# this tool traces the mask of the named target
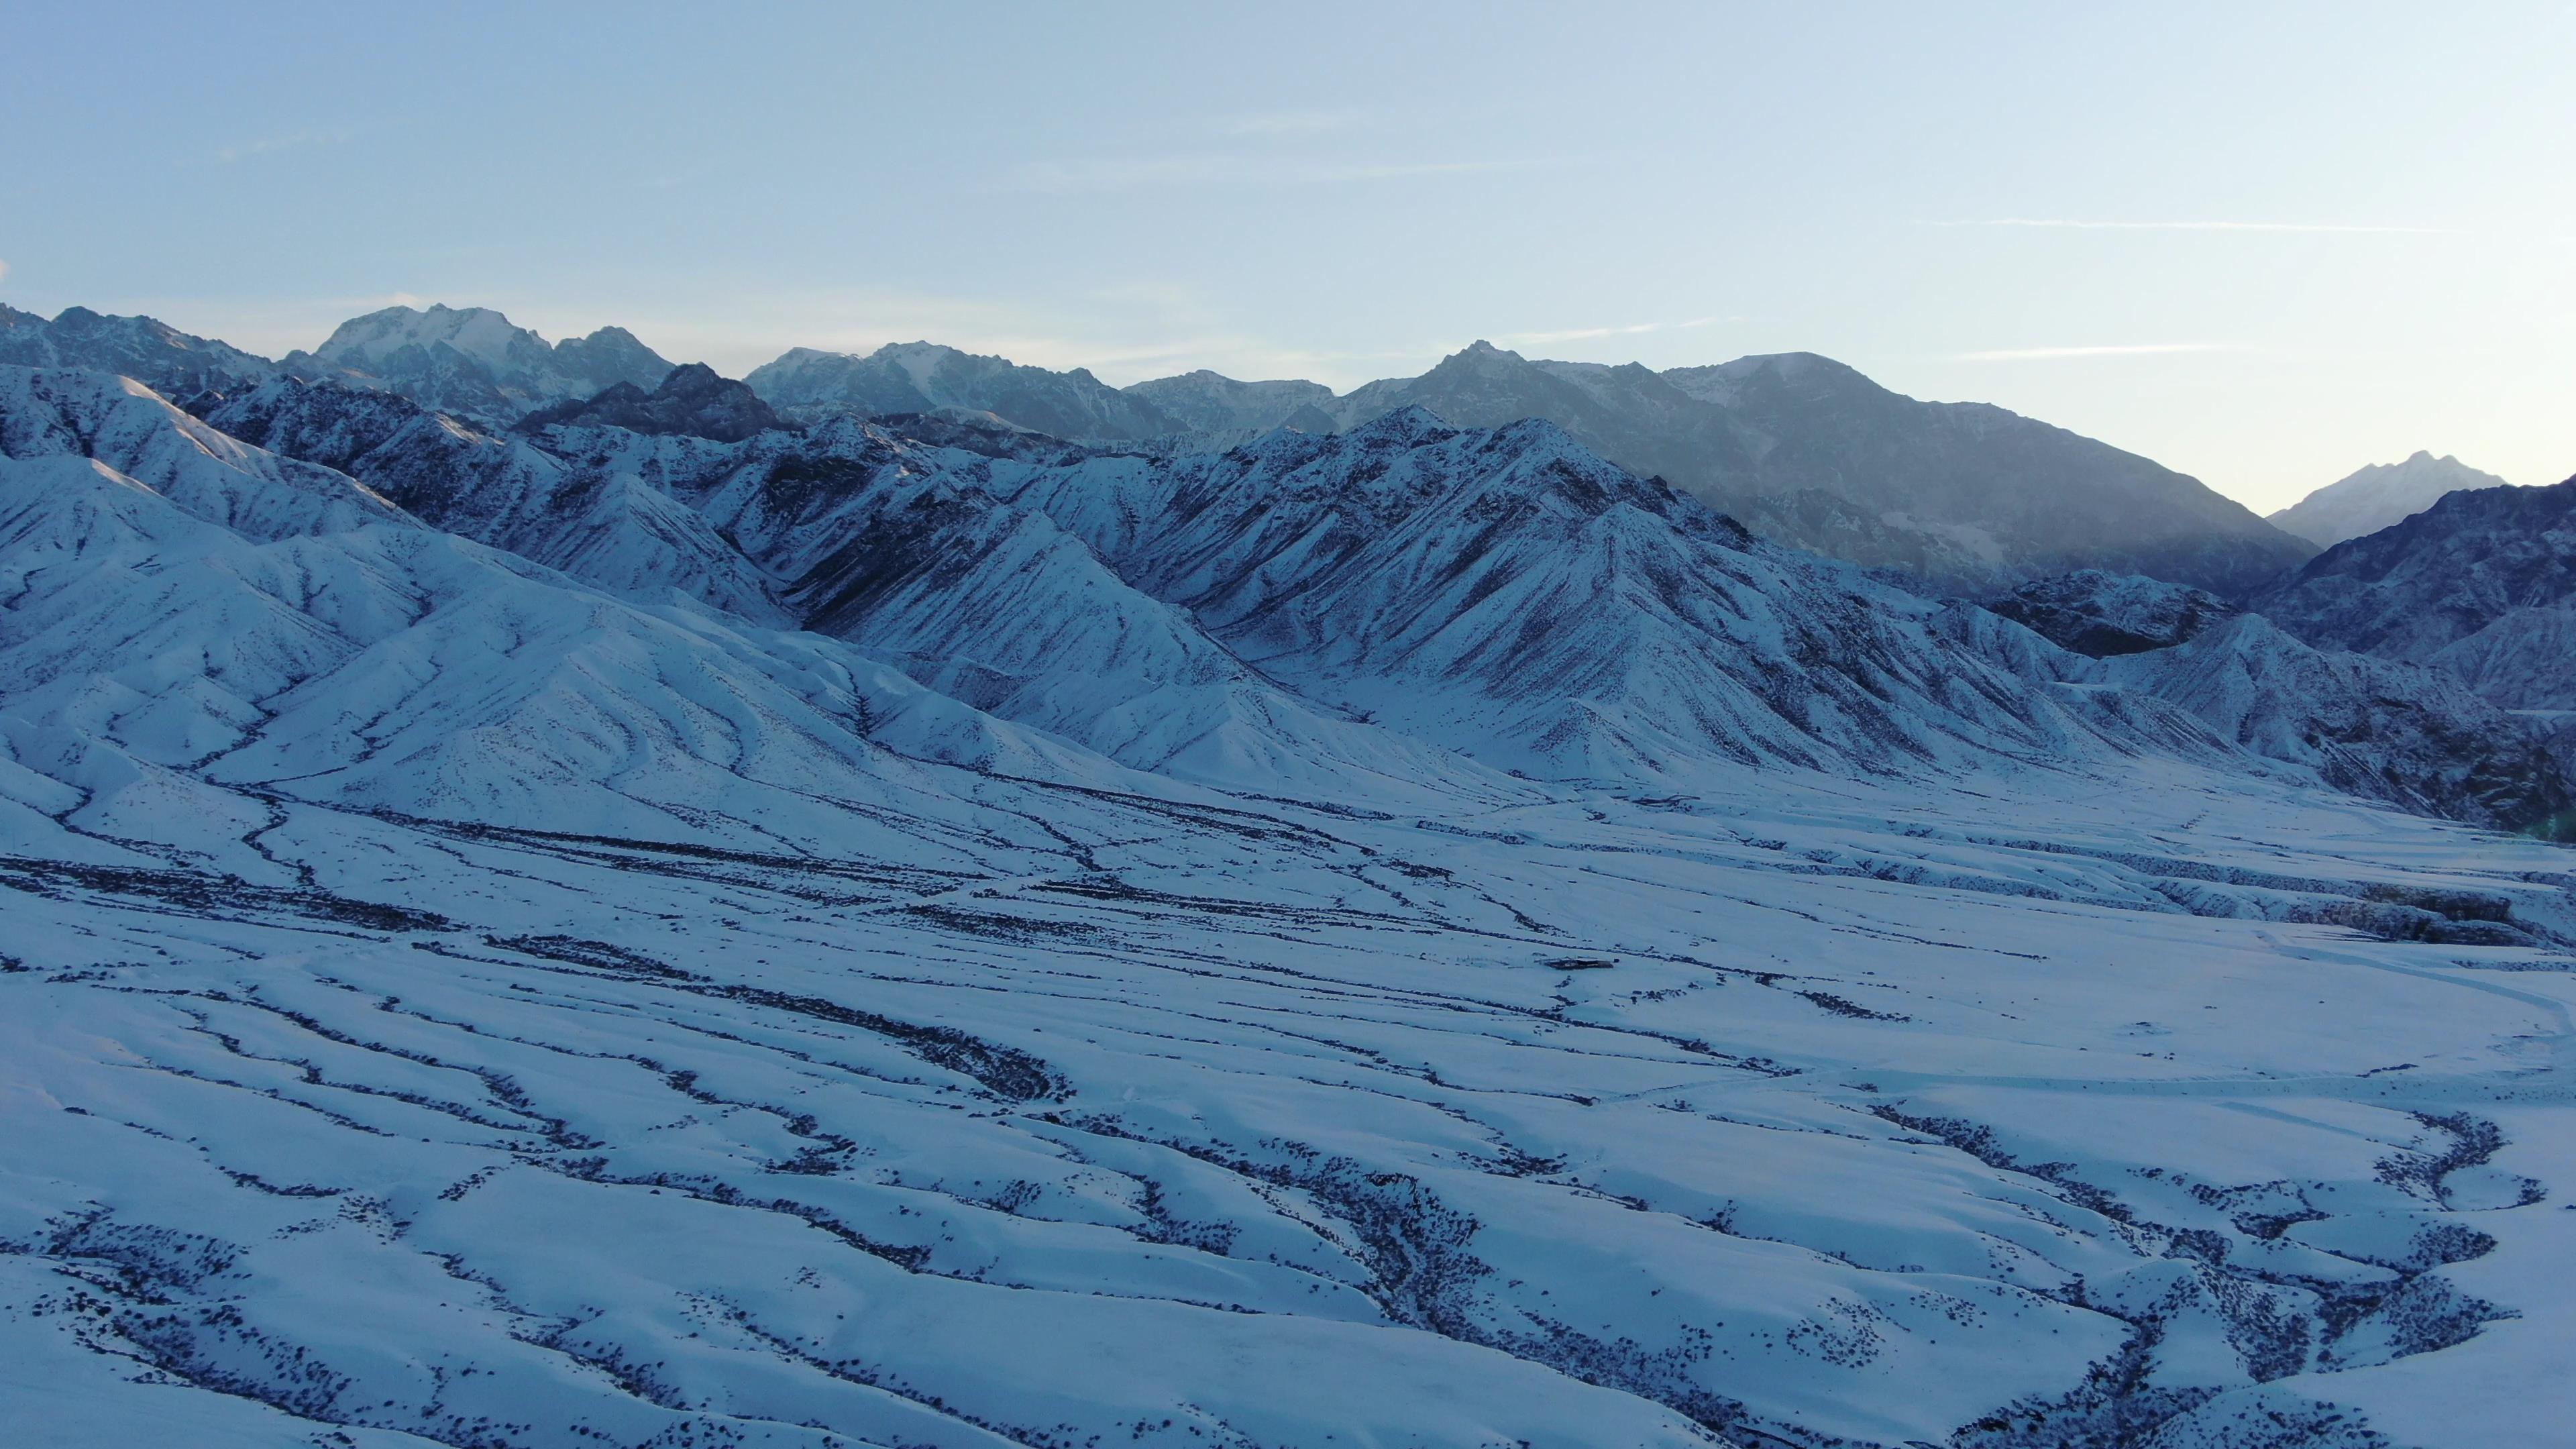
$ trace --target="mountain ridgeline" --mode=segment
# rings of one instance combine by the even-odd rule
[[[1343,432],[1403,407],[1419,407],[1451,426],[1489,428],[1533,418],[1552,422],[1601,458],[1700,498],[1775,541],[1856,562],[1932,592],[1983,597],[2022,582],[2088,568],[2171,579],[2235,599],[2271,582],[2315,550],[2195,481],[2128,452],[1987,405],[1920,402],[1883,389],[1849,367],[1806,353],[1666,370],[1533,360],[1480,341],[1417,377],[1380,380],[1339,395],[1311,381],[1237,381],[1206,370],[1114,388],[1083,369],[1060,372],[917,341],[857,355],[797,347],[743,379],[768,414],[731,402],[737,437],[776,421],[802,427],[839,417],[923,419],[910,425],[1024,435],[1019,452],[1050,445],[1159,456],[1219,452],[1282,427],[1310,434]],[[551,343],[488,308],[392,307],[344,323],[321,347],[273,363],[143,318],[112,318],[73,309],[53,321],[0,311],[0,362],[97,368],[136,378],[175,398],[240,391],[281,375],[395,392],[484,429],[506,429],[539,412],[551,420],[615,387],[637,395],[601,404],[632,422],[674,365],[621,328]]]

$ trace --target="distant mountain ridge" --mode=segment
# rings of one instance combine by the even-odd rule
[[[2119,449],[1987,405],[1926,403],[1888,391],[1841,363],[1799,352],[1672,370],[1536,360],[1479,341],[1418,377],[1380,380],[1339,396],[1311,381],[1240,382],[1206,370],[1114,389],[1084,369],[1058,372],[920,341],[888,345],[864,356],[797,347],[742,381],[776,419],[805,425],[837,417],[922,416],[940,426],[1026,432],[1090,447],[1172,456],[1232,449],[1280,426],[1308,433],[1343,432],[1403,407],[1420,407],[1453,426],[1489,427],[1542,418],[1604,458],[1692,493],[1774,540],[1916,579],[1934,591],[1986,597],[2027,580],[2090,568],[2169,579],[2234,599],[2267,585],[2307,557],[2311,548],[2191,479]],[[279,373],[385,389],[485,428],[508,427],[535,413],[563,414],[623,386],[620,417],[631,423],[674,366],[621,328],[551,343],[488,308],[392,307],[343,323],[321,347],[273,363],[140,319],[0,317],[0,351],[37,363],[121,370],[180,396],[251,388]],[[736,401],[733,422],[700,422],[732,438],[758,432],[767,419]]]
[[[949,410],[990,413],[1003,421],[1063,439],[1129,441],[1189,430],[1148,400],[1107,386],[1083,368],[1060,373],[926,342],[888,344],[865,356],[797,347],[745,376],[751,389],[789,418],[810,422],[834,416],[933,413]]]
[[[1803,352],[1669,370],[1536,360],[1478,341],[1418,377],[1378,380],[1339,396],[1311,381],[1242,382],[1205,370],[1109,390],[1086,371],[1058,374],[921,344],[892,345],[864,358],[798,349],[745,379],[788,417],[967,410],[1077,441],[1129,446],[1171,434],[1225,444],[1281,426],[1312,433],[1344,431],[1403,407],[1421,407],[1453,426],[1487,428],[1536,417],[1553,423],[1602,457],[1692,492],[1780,542],[1914,575],[1942,588],[1978,595],[2086,566],[2172,579],[2234,597],[2266,583],[2305,559],[2313,549],[2192,479],[2134,455],[1989,405],[1925,403],[1885,390],[1846,365]]]
[[[2399,464],[2369,465],[2307,495],[2297,504],[2267,516],[2270,523],[2323,548],[2379,531],[2429,507],[2454,490],[2507,487],[2506,480],[2465,465],[2454,456],[2436,457],[2421,449]]]

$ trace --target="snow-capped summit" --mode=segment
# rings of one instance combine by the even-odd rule
[[[89,369],[133,378],[172,398],[185,399],[201,393],[253,385],[276,374],[275,364],[221,342],[184,333],[155,319],[141,316],[106,316],[82,307],[67,307],[51,321],[0,304],[0,365]]]
[[[919,341],[886,345],[865,356],[797,347],[748,374],[745,382],[789,419],[924,413],[950,409],[990,413],[1007,422],[1070,440],[1138,440],[1188,430],[1145,398],[1112,389],[1081,367],[1061,373]]]
[[[2465,465],[2452,455],[2437,457],[2421,449],[2399,464],[2367,465],[2342,479],[2311,492],[2297,504],[2267,516],[2274,525],[2326,548],[2380,530],[2427,508],[2450,491],[2506,487],[2506,480]]]
[[[279,366],[299,376],[330,377],[398,392],[430,407],[489,424],[505,424],[547,404],[590,397],[623,381],[649,391],[673,366],[620,327],[604,327],[583,338],[551,343],[489,308],[452,308],[442,304],[423,310],[397,305],[343,322],[316,351],[291,353]]]

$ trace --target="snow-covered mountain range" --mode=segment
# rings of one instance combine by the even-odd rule
[[[2320,645],[2428,665],[2456,676],[2493,701],[2515,709],[2576,710],[2576,478],[2547,488],[2496,487],[2456,491],[2387,529],[2339,544],[2254,600],[2255,605],[2289,631]]]
[[[1312,432],[1343,430],[1403,407],[1421,407],[1453,426],[1494,427],[1527,418],[1547,419],[1605,458],[1697,494],[1777,540],[1975,592],[2084,566],[2169,578],[2236,595],[2268,581],[2314,551],[2194,480],[2091,440],[1985,405],[1924,403],[1884,390],[1846,366],[1808,353],[1746,358],[1720,366],[1666,370],[1538,361],[1478,341],[1417,378],[1375,381],[1340,397],[1311,382],[1240,382],[1205,371],[1135,384],[1116,397],[1086,372],[1056,374],[922,344],[890,346],[864,358],[799,350],[749,375],[752,387],[794,417],[965,409],[1077,441],[1132,441],[1181,431],[1217,435],[1290,427]]]
[[[2547,1443],[2575,1406],[2554,1367],[2576,1325],[2566,1074],[2576,1042],[2576,878],[2562,741],[2426,663],[2339,651],[2191,587],[2099,572],[2027,584],[1994,608],[1934,600],[1771,540],[1542,416],[1475,427],[1407,398],[1325,432],[1275,427],[1223,451],[1092,446],[1025,433],[963,391],[887,420],[809,414],[692,367],[482,418],[424,404],[470,360],[511,385],[574,365],[454,313],[436,343],[357,332],[331,375],[242,374],[174,401],[103,371],[0,366],[0,904],[0,1398],[36,1442],[745,1445],[1710,1445],[2351,1449]],[[2461,493],[2423,517],[2496,553],[2521,525]],[[1763,417],[1808,365],[1692,382]]]
[[[1062,373],[919,341],[859,355],[796,347],[744,379],[778,419],[804,425],[836,418],[930,417],[957,426],[1015,429],[1079,445],[1167,456],[1221,451],[1283,426],[1315,434],[1347,430],[1402,407],[1420,407],[1453,426],[1492,427],[1529,418],[1549,420],[1602,457],[1712,502],[1767,538],[1896,572],[1940,592],[1982,594],[2084,567],[2173,579],[2235,598],[2271,581],[2313,550],[2193,480],[2106,445],[1985,405],[1924,403],[1885,390],[1845,366],[1808,353],[1746,358],[1719,366],[1665,370],[1532,360],[1479,341],[1417,378],[1379,380],[1340,396],[1309,381],[1240,382],[1205,370],[1113,389],[1082,368]],[[674,366],[619,327],[552,344],[488,308],[391,307],[345,322],[320,348],[271,363],[142,318],[103,318],[75,309],[50,324],[21,312],[0,316],[0,362],[117,370],[178,396],[239,390],[279,374],[391,390],[486,429],[510,426],[534,411],[567,409],[619,384],[649,395]],[[767,422],[747,414],[737,433]]]
[[[2503,479],[2462,464],[2454,455],[2437,458],[2421,449],[2399,464],[2368,465],[2336,482],[2313,491],[2294,506],[2268,514],[2268,522],[2324,548],[2379,531],[2423,510],[2452,491],[2506,487]]]

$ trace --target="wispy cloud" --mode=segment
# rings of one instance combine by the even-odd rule
[[[2114,220],[2010,217],[1989,219],[1932,221],[1925,224],[1946,228],[1998,228],[2285,233],[2433,235],[2456,235],[2454,229],[2395,225],[2217,220]]]
[[[1030,163],[1010,172],[1007,184],[1013,189],[1059,195],[1113,192],[1158,188],[1214,186],[1313,186],[1423,177],[1486,174],[1547,164],[1536,160],[1479,160],[1416,162],[1339,162],[1231,154],[1186,154],[1155,157],[1094,158]]]
[[[1228,135],[1258,137],[1287,137],[1313,135],[1352,129],[1364,124],[1368,117],[1366,112],[1353,109],[1326,110],[1316,109],[1243,114],[1227,118],[1218,126],[1221,132]]]
[[[2125,356],[2235,351],[2244,350],[2239,343],[2157,343],[2065,346],[1978,351],[1956,354],[1952,360],[1975,362],[2022,361],[2109,356]]]
[[[1678,321],[1664,321],[1615,326],[1603,326],[1562,330],[1499,334],[1497,340],[1512,344],[1546,344],[1692,329],[1740,319],[1723,316],[1711,316]]]
[[[0,259],[0,280],[5,280],[9,272],[9,268],[5,259]]]
[[[232,164],[251,157],[298,149],[338,144],[347,141],[348,135],[344,132],[300,131],[294,133],[260,139],[222,148],[214,153],[217,161],[224,164]]]

